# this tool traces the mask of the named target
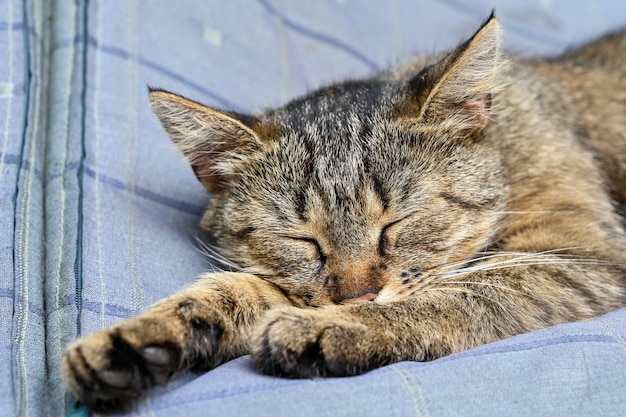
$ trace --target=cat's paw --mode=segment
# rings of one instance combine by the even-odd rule
[[[126,321],[114,327],[95,333],[75,342],[68,347],[63,358],[62,368],[66,385],[80,401],[94,411],[118,411],[127,409],[133,400],[137,399],[151,386],[165,383],[180,369],[183,356],[181,333],[170,321],[157,317],[141,316]]]
[[[372,358],[361,353],[368,350],[369,334],[372,331],[362,324],[339,319],[331,312],[320,310],[305,310],[293,308],[268,312],[264,319],[256,328],[251,341],[251,353],[258,368],[264,373],[295,378],[307,378],[321,376],[348,376],[362,373],[380,365],[372,362]]]

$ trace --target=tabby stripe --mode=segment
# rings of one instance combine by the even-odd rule
[[[448,202],[469,210],[481,210],[482,208],[481,206],[474,203],[469,202],[460,198],[444,192],[439,194],[439,197],[443,198]]]

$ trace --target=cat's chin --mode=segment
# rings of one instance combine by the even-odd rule
[[[383,288],[378,294],[372,301],[380,304],[393,302],[401,300],[407,298],[406,296],[392,289]]]

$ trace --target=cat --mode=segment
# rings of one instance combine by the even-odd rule
[[[367,79],[336,83],[254,116],[213,109],[164,90],[150,90],[151,106],[168,134],[190,163],[199,180],[214,194],[200,225],[211,232],[221,255],[232,263],[233,270],[203,274],[197,282],[159,302],[140,315],[80,339],[67,347],[62,365],[66,386],[78,399],[94,410],[111,411],[126,407],[151,386],[164,383],[187,369],[208,369],[249,352],[261,373],[294,378],[355,375],[402,360],[427,361],[514,335],[570,321],[585,320],[626,305],[626,235],[623,218],[626,201],[626,32],[610,34],[595,42],[550,59],[516,59],[504,57],[499,50],[500,26],[493,13],[472,36],[448,54],[417,59]]]

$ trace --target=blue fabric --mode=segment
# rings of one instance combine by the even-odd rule
[[[0,378],[0,410],[10,412],[19,409],[25,413],[39,414],[47,398],[46,389],[45,320],[43,275],[44,249],[44,202],[43,198],[44,162],[45,69],[44,48],[41,38],[45,20],[40,10],[25,17],[24,9],[31,7],[19,1],[0,2],[0,34],[3,38],[0,44],[0,121],[2,125],[0,169],[0,271],[0,353],[1,357]]]
[[[626,311],[622,310],[590,322],[564,325],[517,337],[428,363],[402,363],[386,367],[361,376],[349,378],[304,380],[288,380],[256,375],[248,358],[235,360],[193,380],[180,383],[154,394],[149,403],[144,403],[136,415],[150,411],[155,415],[167,416],[177,412],[187,416],[350,416],[542,416],[600,416],[623,415],[626,405],[624,376],[626,369]]]
[[[551,54],[626,24],[626,4],[611,2],[526,1],[386,0],[367,2],[332,0],[305,2],[269,0],[126,1],[122,0],[62,1],[0,0],[0,274],[0,364],[0,398],[0,415],[37,416],[84,415],[86,410],[72,410],[72,398],[65,399],[59,367],[63,347],[78,335],[87,334],[135,314],[184,285],[208,267],[195,242],[199,217],[209,198],[182,157],[173,148],[148,106],[146,85],[169,89],[210,105],[244,112],[280,103],[329,81],[370,74],[414,53],[438,51],[450,47],[470,34],[494,6],[506,32],[505,50]],[[516,337],[429,363],[400,363],[354,378],[293,381],[258,375],[246,356],[204,374],[187,373],[168,387],[154,390],[128,416],[213,415],[301,416],[510,415],[622,415],[626,405],[626,308],[589,322],[569,324]]]

